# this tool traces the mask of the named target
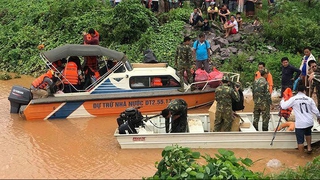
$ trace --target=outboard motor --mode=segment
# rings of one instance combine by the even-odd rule
[[[20,110],[21,105],[27,105],[30,101],[32,98],[32,94],[30,90],[24,87],[18,86],[13,86],[12,88],[9,96],[8,99],[10,102],[11,107],[10,108],[10,113],[19,113],[19,108]]]
[[[142,114],[136,108],[130,107],[131,108],[127,108],[124,112],[120,113],[120,115],[117,119],[119,134],[126,134],[126,130],[129,134],[136,134],[137,132],[135,129],[135,128],[140,126],[144,126]]]

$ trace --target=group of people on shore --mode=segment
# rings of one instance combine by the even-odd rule
[[[208,17],[209,18],[203,18],[203,16],[202,11],[198,8],[194,8],[194,10],[191,14],[189,20],[190,25],[194,28],[196,27],[200,27],[202,31],[210,31],[211,27],[209,21],[213,21],[218,20],[222,24],[225,31],[225,37],[227,37],[231,34],[236,34],[239,32],[239,28],[242,28],[242,22],[243,22],[240,11],[235,14],[237,15],[231,15],[231,14],[226,5],[221,5],[223,6],[219,9],[216,7],[215,2],[211,2],[209,7],[207,11]]]
[[[81,65],[80,58],[76,56],[71,56],[67,59],[63,59],[56,61],[49,65],[49,70],[45,73],[33,81],[30,88],[32,93],[34,97],[41,98],[45,98],[54,93],[61,90],[65,93],[76,92],[81,89],[88,87],[92,82],[92,78],[96,79],[100,77],[98,65],[98,61],[96,56],[92,56],[84,57],[83,65]],[[83,32],[83,39],[85,45],[99,45],[99,33],[91,27],[88,32]]]

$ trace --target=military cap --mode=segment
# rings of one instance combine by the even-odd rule
[[[230,81],[230,80],[229,76],[225,74],[222,78],[222,81]]]

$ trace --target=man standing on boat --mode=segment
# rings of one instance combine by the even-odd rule
[[[183,43],[179,45],[176,51],[175,62],[175,66],[177,69],[179,75],[181,88],[177,90],[183,92],[185,91],[184,86],[185,81],[184,74],[185,70],[187,75],[187,80],[186,84],[191,84],[193,81],[193,75],[191,74],[192,58],[192,47],[191,49],[190,44],[191,38],[188,36],[187,35],[184,39]]]
[[[307,152],[310,153],[312,152],[311,143],[311,133],[313,125],[314,125],[313,115],[314,113],[317,117],[318,122],[320,123],[320,114],[318,109],[317,108],[313,99],[305,95],[305,92],[306,88],[303,82],[300,80],[298,84],[298,93],[287,101],[281,100],[280,105],[282,109],[286,109],[290,107],[292,107],[295,115],[295,131],[298,147],[298,149],[300,153],[304,153],[304,139],[306,139],[307,145]]]
[[[214,130],[215,132],[219,132],[221,131],[226,132],[231,131],[232,124],[234,119],[233,117],[232,104],[232,100],[234,100],[237,102],[241,101],[240,100],[240,96],[238,91],[239,87],[235,86],[234,88],[231,87],[229,83],[230,79],[229,79],[228,75],[225,74],[222,78],[222,82],[223,84],[217,87],[215,91],[215,98],[217,102],[217,104],[215,116]]]
[[[182,99],[175,99],[171,101],[167,107],[167,108],[162,110],[161,114],[165,119],[166,133],[176,133],[187,132],[187,114],[188,106],[186,102]],[[170,124],[171,124],[171,128],[169,128]]]
[[[258,65],[258,70],[255,74],[255,80],[256,80],[261,77],[260,70],[261,70],[265,69],[265,63],[263,62],[259,62]],[[269,85],[269,91],[271,95],[273,91],[273,78],[271,72],[269,72],[268,75],[267,79],[266,79]]]
[[[267,69],[263,69],[259,71],[261,75],[262,76],[254,81],[252,91],[254,103],[254,119],[253,124],[256,130],[258,131],[258,124],[260,117],[260,112],[262,115],[263,123],[262,130],[264,131],[268,131],[268,127],[270,116],[270,105],[272,104],[271,95],[270,95],[268,82],[266,80],[268,76],[268,72],[269,73]]]
[[[205,41],[205,35],[204,33],[200,33],[199,36],[199,40],[196,40],[193,45],[193,54],[194,60],[196,63],[196,69],[198,69],[204,67],[207,73],[210,73],[209,67],[210,49],[211,49],[210,44],[206,39]]]
[[[86,76],[85,79],[85,83],[84,88],[85,88],[90,85],[92,77],[95,77],[92,79],[98,79],[100,76],[99,72],[98,61],[97,56],[86,56],[88,57],[84,57],[85,63],[84,61],[84,66],[83,70],[84,70]],[[92,28],[90,28],[88,32],[83,32],[83,35],[84,45],[99,45],[99,39],[100,37],[98,31]]]

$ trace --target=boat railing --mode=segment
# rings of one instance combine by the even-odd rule
[[[204,81],[200,81],[194,82],[188,85],[186,89],[185,90],[186,93],[190,88],[191,90],[191,87],[194,87],[198,85],[198,87],[201,83],[202,89],[201,87],[200,91],[204,91],[208,86],[209,85],[210,87],[210,83],[215,82],[223,80],[221,78],[219,79],[215,79]],[[235,82],[239,82],[240,78],[240,74],[239,73],[227,72],[221,72],[225,75],[228,75],[230,79],[230,81]]]

